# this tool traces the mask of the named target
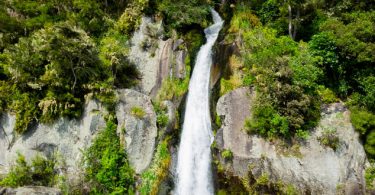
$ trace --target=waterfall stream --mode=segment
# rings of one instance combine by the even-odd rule
[[[178,153],[177,172],[177,177],[175,193],[179,195],[200,195],[213,194],[213,186],[211,168],[211,153],[210,148],[213,138],[211,127],[211,122],[209,108],[209,93],[210,71],[212,63],[212,48],[223,25],[223,21],[215,10],[211,9],[214,24],[204,30],[207,41],[199,50],[193,72],[190,82],[184,119],[183,129]]]

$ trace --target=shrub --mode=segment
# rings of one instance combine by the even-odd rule
[[[357,107],[351,107],[350,109],[351,113],[350,118],[351,116],[351,121],[355,129],[362,135],[366,135],[370,130],[374,130],[375,128],[375,114],[373,114],[365,109]]]
[[[180,28],[184,26],[188,26],[193,24],[197,24],[204,28],[207,24],[207,17],[209,14],[209,9],[207,1],[195,0],[157,0],[158,9],[165,17],[166,24],[173,29]]]
[[[120,139],[116,132],[117,126],[112,121],[108,121],[105,129],[99,133],[97,137],[94,139],[93,143],[84,153],[84,157],[83,161],[85,166],[85,180],[89,184],[91,193],[98,194],[106,194],[110,193],[119,194],[124,194],[133,193],[135,180],[134,175],[134,171],[129,164],[126,154],[120,143]]]
[[[167,107],[163,105],[162,106],[160,102],[156,101],[157,102],[153,102],[154,109],[157,116],[156,120],[157,124],[158,127],[161,128],[166,127],[169,121],[169,118],[167,108]]]
[[[249,44],[244,44],[245,49],[243,49],[242,54],[245,58],[245,66],[255,78],[254,84],[256,88],[257,96],[253,105],[253,115],[246,124],[248,131],[267,137],[274,137],[281,136],[285,138],[289,138],[295,134],[297,130],[308,130],[315,126],[320,116],[320,102],[317,96],[317,83],[321,74],[321,70],[315,66],[316,59],[308,53],[307,45],[303,43],[298,44],[294,42],[288,37],[276,37],[276,32],[272,29],[260,26],[243,33],[244,42]],[[246,51],[252,51],[251,53]]]
[[[33,158],[30,166],[26,161],[25,157],[18,152],[18,157],[16,161],[16,164],[12,166],[10,171],[4,179],[0,181],[0,186],[4,186],[15,187],[28,185],[43,186],[53,186],[57,181],[57,161],[55,157],[53,157],[50,159],[45,158],[38,155]]]
[[[326,88],[322,86],[320,86],[318,92],[323,103],[328,104],[334,103],[339,101],[339,100],[336,96],[334,92],[328,88]]]
[[[375,157],[375,130],[372,130],[366,137],[365,143],[364,146],[365,150],[370,157]]]
[[[184,78],[186,79],[180,80],[182,79],[173,78],[169,78],[163,81],[162,85],[156,97],[157,101],[169,100],[173,100],[175,98],[179,98],[187,92],[189,84],[189,77]]]
[[[149,169],[144,172],[141,177],[142,179],[142,183],[139,190],[141,194],[147,194],[156,195],[158,192],[161,182],[165,179],[168,174],[168,171],[171,160],[171,155],[168,149],[168,143],[170,138],[167,137],[167,138],[158,145],[152,164]]]
[[[373,163],[370,164],[372,165],[365,170],[365,174],[366,188],[371,190],[374,189],[375,186],[373,184],[375,177],[375,167]]]
[[[318,139],[322,145],[332,148],[334,150],[336,150],[339,146],[340,141],[336,131],[336,129],[332,129],[328,128],[329,129],[324,129],[321,136]]]
[[[230,22],[230,26],[228,30],[231,33],[237,33],[241,31],[242,30],[250,29],[256,26],[261,25],[260,21],[257,16],[250,12],[248,8],[242,4],[237,4],[235,10],[235,12]]]
[[[158,114],[157,117],[157,123],[158,127],[164,127],[168,124],[169,120],[169,118],[167,114]]]
[[[309,132],[304,130],[297,130],[296,132],[296,136],[299,138],[304,139],[302,140],[307,140],[309,136]]]
[[[271,138],[279,135],[284,136],[288,136],[289,134],[289,129],[288,120],[284,117],[280,116],[273,108],[273,107],[266,103],[262,105],[255,105],[253,108],[253,114],[251,119],[245,122],[245,126],[248,132],[251,133],[256,133],[261,135],[267,137]]]
[[[142,13],[147,7],[149,3],[149,0],[135,0],[130,3],[121,16],[115,26],[116,30],[120,32],[128,35],[132,32],[140,25]]]
[[[134,117],[138,117],[136,118],[140,119],[144,118],[145,114],[146,114],[142,107],[135,106],[131,108],[131,113]]]

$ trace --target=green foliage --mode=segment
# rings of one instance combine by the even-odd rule
[[[371,163],[371,166],[366,169],[365,172],[366,189],[373,190],[375,186],[373,184],[375,177],[375,167],[373,163]]]
[[[0,82],[1,90],[0,101],[1,110],[10,110],[16,114],[16,124],[15,131],[19,133],[25,132],[33,121],[50,122],[61,116],[68,117],[77,117],[81,115],[84,97],[88,93],[93,93],[95,97],[102,101],[110,110],[114,110],[115,97],[114,92],[114,87],[129,87],[135,85],[139,74],[134,65],[130,64],[127,59],[127,37],[112,30],[101,39],[98,49],[93,39],[82,29],[76,26],[75,22],[68,21],[54,23],[32,33],[27,37],[20,38],[17,44],[9,45],[0,56],[1,73],[6,80]],[[85,6],[83,2],[74,1],[75,5]]]
[[[26,131],[31,123],[31,122],[35,121],[36,116],[38,116],[38,111],[36,105],[37,100],[29,95],[28,93],[22,93],[18,90],[14,88],[13,89],[13,93],[9,99],[12,98],[11,102],[9,106],[10,109],[15,111],[16,115],[16,125],[15,123],[14,131],[21,134]]]
[[[203,32],[196,30],[198,29],[193,29],[188,32],[182,37],[186,42],[186,46],[188,50],[188,55],[186,58],[185,64],[186,66],[193,67],[196,59],[196,56],[200,48],[204,43],[205,42],[205,38]],[[185,72],[191,72],[189,71],[191,70],[187,71]]]
[[[320,28],[322,32],[314,36],[310,42],[310,45],[312,54],[321,58],[321,66],[325,72],[326,84],[342,97],[346,97],[354,91],[358,91],[367,97],[367,93],[370,100],[372,95],[373,94],[365,89],[373,89],[371,77],[374,73],[374,69],[371,67],[375,60],[373,53],[374,48],[373,41],[374,31],[373,27],[375,22],[375,12],[355,12],[342,14],[340,18],[330,18],[321,24]]]
[[[265,103],[263,104],[254,106],[253,109],[253,116],[255,117],[250,120],[247,120],[245,126],[246,126],[249,133],[257,133],[263,136],[271,138],[279,135],[284,136],[289,136],[289,126],[287,118],[280,116],[274,108],[269,104]],[[258,100],[259,103],[262,100]]]
[[[116,30],[120,32],[125,34],[129,34],[133,31],[140,25],[142,13],[147,7],[149,3],[149,0],[133,0],[127,7],[119,19],[115,26]]]
[[[366,107],[370,110],[374,112],[375,112],[375,76],[366,76],[368,77],[363,77],[359,79],[358,79],[360,86],[360,90],[363,92],[360,98],[362,100],[356,103],[358,103],[358,104]]]
[[[136,80],[139,78],[139,73],[135,66],[128,61],[127,56],[129,51],[128,41],[128,37],[119,33],[118,31],[111,30],[100,40],[100,46],[99,51],[100,49],[99,57],[105,67],[109,69],[108,74],[111,75],[109,81],[116,87],[121,88],[125,88],[130,87],[136,84]]]
[[[157,123],[158,127],[165,127],[168,123],[169,120],[168,115],[164,114],[160,114],[158,115],[157,116]]]
[[[263,174],[256,179],[256,185],[267,185],[269,182],[269,175],[265,173],[266,174]]]
[[[350,109],[351,113],[350,118],[351,116],[351,121],[355,129],[360,133],[362,138],[364,142],[364,146],[365,150],[369,156],[371,158],[375,157],[375,114],[371,113],[367,109],[356,106],[352,106]]]
[[[260,176],[256,177],[251,173],[249,173],[249,178],[248,191],[251,194],[280,194],[293,195],[300,194],[296,188],[291,184],[287,184],[280,180],[278,181],[272,181],[268,173],[262,173]]]
[[[257,91],[257,97],[253,106],[253,113],[252,117],[246,124],[248,131],[254,133],[258,133],[263,136],[269,137],[282,136],[286,138],[294,135],[297,130],[308,130],[316,125],[320,115],[320,103],[317,97],[317,92],[318,82],[322,72],[319,68],[315,66],[316,58],[310,55],[306,44],[302,42],[298,45],[288,37],[277,37],[275,31],[269,28],[260,26],[243,33],[244,41],[244,48],[242,52],[245,59],[245,64],[255,79],[254,83]]]
[[[227,80],[223,78],[220,79],[220,96],[221,96],[233,90],[242,86],[242,80],[238,74],[234,74],[236,75],[229,76],[231,77]]]
[[[156,195],[158,192],[161,182],[165,179],[168,174],[168,171],[171,160],[171,155],[168,149],[168,143],[170,138],[167,138],[159,144],[156,151],[152,164],[149,169],[144,172],[141,177],[142,179],[142,183],[139,190],[141,194],[147,194]]]
[[[168,112],[167,107],[162,104],[159,102],[154,102],[154,109],[157,116],[156,120],[158,128],[162,128],[166,127],[169,121]]]
[[[366,138],[364,147],[365,149],[365,150],[369,156],[373,158],[374,156],[375,158],[375,130],[371,130],[373,131],[370,131]]]
[[[145,112],[143,108],[141,107],[135,106],[131,108],[131,114],[135,117],[141,119],[145,116],[146,113]]]
[[[302,140],[307,140],[309,136],[309,132],[307,131],[301,130],[297,130],[296,132],[296,136],[299,138],[304,139]]]
[[[356,107],[352,107],[351,110],[351,121],[354,127],[360,134],[364,135],[371,131],[371,130],[375,130],[375,114],[374,114],[370,112],[365,109],[363,109]]]
[[[91,193],[97,194],[108,193],[121,194],[133,192],[135,180],[134,175],[134,171],[129,164],[126,154],[123,147],[120,143],[120,140],[116,132],[117,126],[111,121],[109,121],[106,128],[98,134],[93,143],[84,153],[85,175],[86,182],[89,184]]]
[[[322,135],[319,137],[318,138],[318,139],[322,145],[332,148],[334,150],[335,150],[339,147],[340,141],[338,136],[337,133],[336,129],[326,128],[327,129],[323,129]]]
[[[173,29],[179,28],[187,26],[194,24],[197,24],[203,27],[207,26],[207,18],[209,14],[209,9],[207,1],[195,0],[156,0],[157,8],[165,17],[166,24]]]
[[[15,187],[28,185],[43,186],[48,186],[50,187],[56,184],[57,180],[57,161],[55,157],[53,157],[50,159],[45,158],[38,155],[33,158],[31,164],[27,163],[25,157],[18,152],[18,157],[16,161],[16,164],[12,166],[10,171],[4,179],[0,181],[0,186],[4,186]]]
[[[99,59],[95,57],[96,52],[95,45],[85,32],[75,27],[68,23],[60,23],[53,26],[37,31],[28,38],[21,38],[17,44],[5,50],[4,55],[6,55],[5,68],[9,74],[10,82],[13,83],[13,94],[9,94],[11,102],[7,102],[8,108],[16,112],[17,122],[15,130],[20,133],[24,132],[32,120],[40,117],[43,122],[48,122],[53,121],[56,117],[61,116],[75,117],[80,116],[83,96],[86,91],[85,85],[95,81],[93,77],[97,79],[103,77]]]
[[[171,78],[169,78],[163,81],[162,85],[156,97],[156,98],[158,101],[165,100],[172,100],[176,98],[179,98],[187,92],[189,84],[189,77],[185,77],[185,79]],[[186,71],[188,72],[189,68],[188,67]]]
[[[221,117],[216,113],[215,118],[215,123],[218,128],[220,128],[222,125]]]
[[[231,150],[229,149],[224,149],[221,153],[222,158],[224,158],[224,159],[229,161],[233,159],[233,154]]]
[[[235,12],[232,17],[230,22],[230,26],[228,30],[228,32],[233,33],[237,33],[241,31],[246,29],[250,29],[261,24],[258,18],[248,10],[247,6],[242,4],[237,4],[235,10]]]
[[[339,100],[336,96],[334,92],[328,88],[326,88],[323,86],[319,86],[318,93],[320,96],[323,103],[328,104],[338,102]]]

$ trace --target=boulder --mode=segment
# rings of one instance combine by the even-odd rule
[[[40,186],[24,186],[26,187],[10,188],[0,188],[0,194],[3,195],[58,195],[62,194],[60,190],[55,188],[46,187]]]
[[[125,148],[127,152],[129,161],[137,173],[141,173],[150,165],[154,151],[157,134],[156,119],[156,115],[153,109],[153,106],[151,102],[150,97],[136,91],[128,89],[118,90],[118,95],[119,101],[116,107],[116,114],[118,122],[118,132],[120,132],[121,138],[125,143]],[[134,114],[134,109],[142,110],[143,114]]]
[[[220,158],[221,163],[225,166],[227,172],[242,177],[246,177],[250,170],[255,177],[266,173],[273,182],[281,181],[287,184],[291,184],[302,193],[321,194],[334,194],[339,193],[338,189],[346,193],[363,193],[365,184],[364,177],[364,169],[367,162],[365,152],[360,142],[358,133],[354,129],[350,121],[350,112],[340,103],[331,104],[323,108],[321,120],[318,125],[312,132],[308,139],[304,142],[299,143],[299,149],[293,153],[287,153],[283,152],[280,146],[256,135],[248,135],[243,129],[245,120],[251,115],[251,105],[253,100],[254,94],[249,88],[239,88],[221,97],[218,102],[217,107],[217,113],[222,119],[222,125],[215,138],[218,146],[219,150],[228,149],[233,152],[233,158],[230,163]],[[326,129],[332,129],[336,130],[339,141],[339,147],[335,150],[321,144],[318,139]]]
[[[76,120],[69,120],[65,118],[60,118],[52,124],[38,124],[23,135],[15,137],[13,134],[13,130],[15,123],[15,116],[9,113],[5,113],[1,118],[0,129],[0,174],[6,174],[9,170],[10,167],[17,157],[17,152],[20,152],[28,160],[30,160],[38,154],[44,156],[50,156],[55,152],[63,157],[66,164],[65,168],[69,178],[73,179],[80,177],[79,172],[80,168],[79,163],[82,157],[82,150],[89,146],[95,134],[100,130],[105,128],[105,121],[103,115],[106,111],[97,101],[91,100],[85,104],[83,114],[81,118]]]

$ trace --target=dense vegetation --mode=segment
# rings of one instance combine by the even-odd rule
[[[222,2],[221,15],[226,19],[224,41],[237,44],[240,51],[228,59],[233,72],[220,80],[222,94],[241,86],[253,87],[257,94],[253,108],[253,115],[245,124],[249,133],[256,133],[268,138],[280,138],[285,139],[306,138],[319,119],[321,104],[343,101],[351,110],[351,121],[363,140],[366,152],[371,159],[375,158],[375,5],[374,1],[337,0],[333,1],[323,0],[312,1],[302,0],[252,0],[248,1],[232,0],[227,1],[195,0],[68,0],[64,1],[48,0],[6,0],[0,2],[0,112],[9,111],[16,115],[15,131],[20,134],[25,132],[36,122],[51,123],[59,117],[77,118],[81,115],[85,97],[89,95],[102,101],[112,112],[115,100],[114,89],[134,86],[141,77],[134,65],[128,61],[129,39],[140,23],[140,18],[144,14],[162,18],[167,37],[184,38],[188,55],[186,63],[188,73],[193,66],[194,56],[204,41],[202,29],[208,25],[210,20],[208,5],[215,6]],[[91,147],[85,153],[86,173],[85,177],[92,193],[131,193],[134,189],[134,172],[129,165],[117,135],[115,122],[110,121]],[[29,165],[21,155],[10,173],[0,184],[8,186],[29,185],[42,185],[51,186],[56,184],[55,161],[38,157]],[[158,147],[151,168],[140,177],[144,181],[139,190],[144,193],[155,193],[170,163],[170,155],[168,150],[169,138],[163,137]],[[173,78],[165,80],[154,101],[158,128],[163,129],[168,123],[166,108],[161,104],[165,100],[177,100],[187,91],[189,76],[182,80]],[[322,144],[336,149],[339,141],[334,131],[328,130],[320,139]],[[131,113],[141,119],[145,112],[135,106]],[[373,167],[365,174],[368,180],[374,179]],[[229,150],[222,153],[222,157],[230,161],[232,154]],[[258,178],[260,185],[263,178]]]
[[[40,1],[5,1],[1,7],[2,18],[0,18],[5,27],[1,29],[0,68],[1,72],[0,85],[0,102],[1,110],[9,110],[16,114],[16,123],[15,132],[24,133],[34,121],[51,122],[60,116],[73,117],[79,117],[81,113],[85,95],[91,93],[110,107],[113,100],[113,89],[117,87],[128,87],[133,85],[138,77],[136,68],[128,62],[126,57],[127,53],[126,42],[129,35],[121,33],[117,28],[122,23],[116,23],[116,19],[122,12],[121,8],[125,7],[129,2],[116,3],[112,2],[105,5],[99,1],[85,1],[73,0],[62,3],[42,0]]]
[[[116,132],[117,126],[111,121],[107,121],[107,127],[102,131],[101,131],[92,144],[85,152],[84,160],[85,174],[85,180],[90,187],[90,192],[96,194],[107,194],[111,193],[116,194],[128,194],[134,193],[134,183],[135,185],[134,171],[129,164],[124,148],[120,143],[120,139]]]
[[[350,0],[336,1],[280,1],[276,0],[260,1],[254,0],[249,2],[239,1],[234,2],[233,13],[226,38],[227,42],[240,40],[240,55],[232,56],[229,63],[235,71],[230,77],[222,79],[221,83],[223,92],[234,87],[245,86],[254,86],[257,92],[257,96],[253,110],[253,115],[246,125],[249,132],[260,134],[267,137],[279,137],[290,138],[295,136],[306,137],[310,129],[315,126],[320,114],[320,104],[336,102],[340,99],[348,105],[352,112],[352,121],[354,126],[362,135],[367,153],[372,157],[375,153],[373,140],[374,122],[374,95],[375,89],[374,80],[374,42],[375,30],[374,3],[367,1],[359,2]]]
[[[31,185],[42,186],[53,186],[58,183],[59,178],[57,173],[59,164],[57,156],[53,156],[52,158],[48,159],[40,156],[36,156],[32,159],[31,164],[27,162],[25,158],[22,154],[18,153],[18,157],[15,164],[11,168],[9,173],[4,179],[0,181],[0,186],[5,186],[14,187]]]
[[[270,139],[284,139],[291,143],[308,137],[311,130],[316,126],[319,119],[322,105],[341,101],[351,110],[351,121],[356,130],[360,133],[368,157],[373,161],[375,154],[375,112],[374,107],[375,95],[375,5],[374,1],[361,1],[347,0],[329,1],[321,0],[317,1],[295,0],[253,0],[249,1],[231,1],[231,4],[224,8],[225,12],[232,11],[230,22],[226,29],[225,42],[230,44],[235,43],[238,51],[229,57],[228,63],[231,71],[220,80],[220,93],[223,94],[238,87],[245,86],[252,88],[257,92],[252,104],[252,116],[246,121],[245,128],[249,133],[255,133]],[[336,150],[341,146],[335,129],[324,129],[322,134],[318,139],[323,146]],[[366,173],[367,184],[371,187],[375,177],[373,165]],[[271,193],[283,193],[278,190]]]
[[[202,29],[210,22],[209,4],[213,5],[212,1],[140,0],[107,1],[89,0],[69,0],[65,1],[45,0],[8,0],[0,2],[0,114],[6,111],[16,115],[16,123],[14,131],[18,134],[23,134],[37,123],[51,123],[60,117],[77,118],[81,116],[85,98],[92,97],[101,101],[111,113],[114,109],[116,99],[114,91],[118,88],[127,88],[136,85],[141,76],[135,66],[128,61],[129,39],[133,32],[140,24],[141,15],[153,15],[157,20],[163,17],[163,24],[166,32],[165,37],[184,38],[186,42],[182,47],[188,51],[187,62],[187,75],[185,79],[171,78],[162,83],[162,88],[154,101],[157,113],[157,125],[162,130],[168,123],[168,117],[162,101],[167,100],[178,101],[187,90],[189,79],[190,66],[199,48],[204,40]],[[70,186],[65,182],[62,190],[67,193],[122,194],[130,194],[135,191],[135,173],[130,166],[124,149],[116,132],[116,119],[109,119],[106,127],[95,139],[92,146],[85,151],[82,166],[84,170],[83,186]],[[13,187],[27,185],[58,186],[57,178],[60,173],[56,169],[55,160],[38,157],[29,165],[23,156],[20,156],[10,174],[1,181],[1,185]],[[139,190],[146,193],[157,193],[159,183],[165,178],[171,158],[168,149],[170,137],[163,137],[158,147],[151,168],[141,176],[143,181]],[[131,114],[142,120],[145,113],[140,107],[132,107]]]

